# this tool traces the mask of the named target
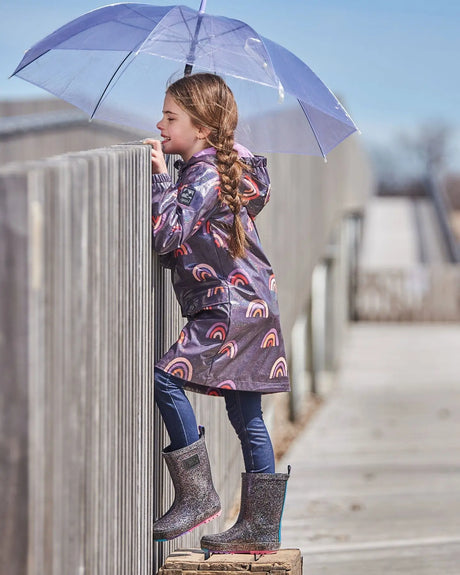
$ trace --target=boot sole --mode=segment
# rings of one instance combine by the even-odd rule
[[[277,553],[281,547],[280,543],[264,544],[247,542],[241,542],[215,543],[207,542],[206,536],[202,538],[201,549],[206,552],[217,554],[254,554],[261,555]],[[208,543],[209,546],[205,545]]]
[[[169,541],[176,538],[184,535],[205,524],[210,522],[220,516],[222,511],[220,509],[219,511],[196,525],[185,531],[177,535],[174,535],[168,538],[158,539],[154,539],[154,541],[160,542],[164,542]]]
[[[217,551],[211,550],[204,548],[201,549],[206,553],[217,554],[247,554],[262,555],[275,554],[280,549],[274,550],[233,550]]]

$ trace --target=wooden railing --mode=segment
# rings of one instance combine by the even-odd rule
[[[0,563],[9,575],[61,575],[65,573],[86,573],[92,575],[153,574],[174,546],[197,546],[201,530],[168,544],[153,545],[152,519],[168,507],[174,493],[161,461],[161,448],[167,443],[160,418],[155,415],[153,396],[153,363],[176,338],[183,322],[169,284],[168,275],[151,252],[149,148],[135,144],[71,154],[42,161],[12,164],[0,168],[0,358],[1,362],[0,451]],[[321,160],[295,156],[269,157],[273,184],[272,201],[259,218],[259,232],[277,274],[282,319],[289,358],[297,357],[292,379],[293,390],[301,389],[302,353],[308,339],[298,320],[308,314],[313,270],[327,260],[329,280],[318,284],[333,305],[320,307],[315,326],[334,316],[326,335],[337,334],[345,324],[350,265],[345,230],[346,213],[360,211],[371,185],[370,172],[356,142],[351,140],[332,153],[326,166]],[[216,485],[227,512],[238,487],[242,460],[239,447],[219,399],[191,395],[199,423],[205,426]],[[283,421],[278,407],[286,397],[266,397],[263,410],[273,432]],[[223,528],[224,517],[212,529]]]
[[[416,266],[408,268],[370,269],[363,268],[359,270],[356,298],[357,318],[361,320],[382,321],[460,321],[460,264],[443,264],[436,266]]]

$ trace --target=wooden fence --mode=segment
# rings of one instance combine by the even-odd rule
[[[378,269],[369,269],[363,268],[359,270],[356,298],[357,318],[364,321],[460,321],[460,264],[443,264],[436,266],[415,266],[410,268]]]
[[[147,518],[153,514],[153,463],[152,322],[149,207],[148,197],[141,193],[149,184],[149,163],[145,150],[127,148],[82,154],[1,170],[1,241],[2,387],[9,401],[2,411],[2,441],[6,447],[1,465],[4,493],[2,514],[1,563],[4,574],[112,573],[147,572],[145,568],[152,560],[152,541]],[[10,409],[15,415],[3,420]]]
[[[153,363],[176,338],[183,321],[172,293],[167,272],[159,268],[156,256],[152,256],[150,236],[150,174],[149,149],[144,146],[120,146],[66,155],[47,160],[7,165],[0,169],[0,355],[1,365],[0,450],[0,563],[3,575],[59,575],[73,573],[96,575],[152,575],[175,545],[197,546],[202,530],[168,544],[152,544],[152,519],[168,507],[174,493],[161,461],[161,449],[167,441],[153,405]],[[316,316],[325,320],[333,308],[343,310],[334,316],[344,325],[349,261],[344,234],[344,214],[361,208],[371,185],[370,172],[356,142],[350,141],[331,155],[327,166],[317,159],[289,156],[270,158],[274,192],[270,206],[260,215],[260,233],[277,274],[282,317],[289,358],[305,343],[295,326],[308,309],[313,271],[327,251],[328,277],[334,277],[333,305]],[[238,488],[242,459],[237,441],[224,413],[221,399],[191,396],[200,423],[208,429],[208,444],[216,485],[227,511]],[[280,396],[266,399],[265,412],[271,429],[279,419]],[[212,528],[223,528],[224,516]]]

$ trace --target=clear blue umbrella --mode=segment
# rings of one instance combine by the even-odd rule
[[[176,79],[185,73],[207,71],[222,75],[231,87],[238,102],[240,117],[237,138],[241,143],[258,152],[287,152],[323,156],[358,129],[338,100],[305,63],[283,47],[257,34],[249,25],[237,20],[205,13],[205,0],[203,0],[199,11],[183,6],[160,7],[146,4],[124,3],[102,7],[85,14],[61,27],[28,50],[13,74],[36,85],[84,110],[90,117],[151,131],[159,117],[167,82]]]

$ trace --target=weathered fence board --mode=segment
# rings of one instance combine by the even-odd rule
[[[24,216],[27,212],[26,174],[12,174],[9,178],[8,185],[0,178],[0,323],[2,327],[0,334],[1,395],[0,408],[0,516],[2,520],[0,543],[0,566],[8,566],[8,572],[12,575],[26,573],[28,540],[27,532],[28,518],[28,462],[27,457],[29,446],[28,423],[28,382],[29,366],[27,360],[27,342],[28,332],[27,299],[28,274],[27,255],[28,251],[27,226]]]

